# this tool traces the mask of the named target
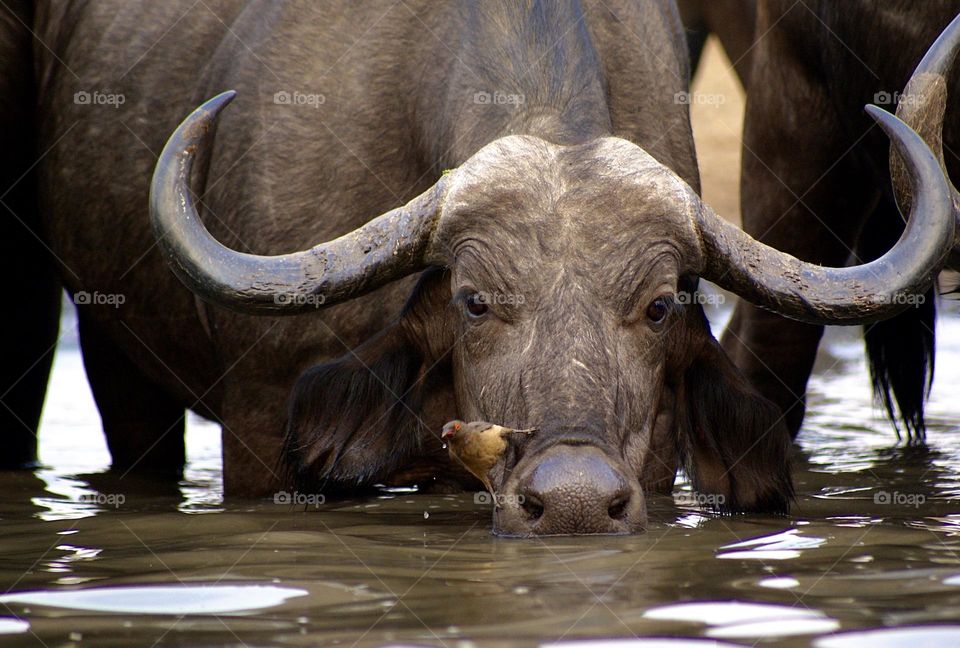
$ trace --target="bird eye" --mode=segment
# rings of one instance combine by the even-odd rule
[[[646,314],[651,323],[660,324],[666,319],[669,313],[670,309],[669,305],[666,299],[662,297],[658,297],[651,302],[647,309]]]
[[[483,297],[480,293],[473,293],[465,298],[465,307],[469,316],[476,318],[481,317],[487,313],[488,307]]]

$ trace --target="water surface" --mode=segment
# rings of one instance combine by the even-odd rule
[[[0,473],[0,642],[28,645],[432,645],[745,645],[960,645],[960,363],[960,316],[941,318],[936,382],[929,408],[928,448],[901,446],[871,398],[856,330],[831,330],[811,385],[809,416],[798,447],[794,473],[799,495],[791,517],[710,515],[689,504],[689,487],[681,483],[674,498],[650,498],[651,524],[647,533],[636,537],[505,540],[490,536],[490,507],[475,503],[472,494],[440,497],[398,492],[367,499],[298,506],[259,502],[223,502],[220,480],[219,433],[215,426],[192,417],[188,425],[189,466],[183,482],[166,486],[106,472],[109,459],[83,373],[70,319],[66,320],[41,433],[42,469],[32,473]]]

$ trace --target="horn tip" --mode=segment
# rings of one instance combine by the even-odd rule
[[[890,136],[893,137],[895,132],[910,128],[901,119],[887,110],[873,104],[867,104],[864,109],[867,114]]]
[[[217,112],[230,103],[236,97],[237,93],[235,90],[230,89],[216,95],[205,102],[202,106],[202,108],[216,112]]]

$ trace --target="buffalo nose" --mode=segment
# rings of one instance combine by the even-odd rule
[[[638,480],[629,478],[623,469],[596,447],[581,445],[558,445],[547,450],[528,464],[507,485],[507,491],[495,518],[495,532],[506,535],[623,534],[642,531],[646,523],[645,501]]]

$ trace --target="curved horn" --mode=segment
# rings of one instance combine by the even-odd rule
[[[954,244],[952,265],[960,268],[960,194],[948,179],[943,154],[943,125],[948,93],[947,82],[960,46],[960,14],[945,29],[929,49],[915,70],[899,99],[896,115],[922,136],[937,158],[949,184],[955,216],[958,224]],[[909,212],[912,201],[912,196],[905,166],[897,152],[892,149],[890,156],[891,173],[896,199],[902,213]]]
[[[895,246],[880,258],[866,264],[844,268],[828,268],[805,262],[757,241],[737,227],[726,222],[702,202],[698,222],[706,263],[702,276],[761,306],[795,319],[815,324],[861,324],[889,317],[905,309],[912,303],[908,296],[922,294],[931,284],[951,247],[954,235],[954,221],[948,187],[935,157],[917,134],[893,115],[874,106],[865,109],[880,125],[906,160],[910,180],[916,199],[905,230]]]
[[[189,115],[170,137],[157,163],[150,190],[150,213],[156,237],[173,271],[186,286],[203,298],[239,312],[255,314],[297,314],[350,299],[426,267],[425,257],[443,200],[445,177],[427,191],[403,206],[382,214],[359,228],[331,241],[300,252],[275,256],[261,256],[234,251],[220,244],[203,225],[190,190],[190,177],[194,162],[208,144],[209,134],[219,113],[236,95],[229,90],[209,100]]]

